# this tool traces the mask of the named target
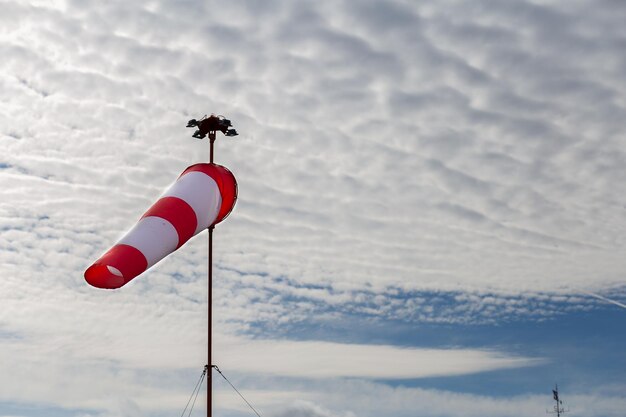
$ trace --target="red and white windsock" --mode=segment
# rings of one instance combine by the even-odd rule
[[[231,211],[237,198],[237,185],[233,174],[225,167],[214,164],[200,163],[187,168],[165,194],[144,214],[136,225],[116,244],[84,272],[85,279],[90,285],[100,288],[110,289],[119,288],[143,272],[180,247],[192,237],[203,230],[222,221]]]

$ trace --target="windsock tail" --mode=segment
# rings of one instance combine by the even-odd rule
[[[84,277],[87,282],[94,287],[106,289],[114,289],[119,288],[146,270],[148,265],[145,257],[141,251],[133,246],[122,244],[117,244],[107,252],[97,261],[85,271]]]

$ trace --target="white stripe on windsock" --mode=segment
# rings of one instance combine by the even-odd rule
[[[141,219],[117,244],[124,244],[137,248],[145,257],[148,264],[146,269],[152,266],[176,249],[178,244],[178,233],[172,224],[168,221],[159,217],[150,216]]]
[[[221,206],[221,198],[220,191],[217,184],[213,178],[201,172],[193,171],[187,173],[180,177],[166,193],[161,197],[177,197],[188,203],[196,213],[197,227],[194,235],[209,227],[216,219]],[[200,194],[197,190],[203,190]]]

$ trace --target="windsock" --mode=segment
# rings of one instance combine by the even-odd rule
[[[214,164],[201,163],[188,167],[164,195],[146,212],[132,229],[108,251],[86,270],[84,275],[87,282],[94,287],[109,289],[119,288],[180,247],[192,237],[205,229],[220,222],[231,212],[237,197],[237,183],[232,173],[225,167]]]

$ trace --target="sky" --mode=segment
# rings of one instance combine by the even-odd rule
[[[0,0],[0,417],[120,417],[180,415],[207,360],[207,238],[204,232],[120,290],[98,290],[85,283],[82,272],[127,232],[188,165],[208,160],[208,142],[192,138],[186,120],[215,112],[229,117],[240,135],[235,138],[218,137],[215,159],[234,173],[239,183],[238,205],[214,233],[214,362],[264,417],[527,417],[543,415],[554,406],[551,390],[557,382],[571,417],[618,417],[626,410],[626,79],[626,3],[618,0],[257,1],[172,1]],[[220,375],[213,372],[214,416],[241,417],[254,415]],[[192,415],[205,415],[204,387]]]

